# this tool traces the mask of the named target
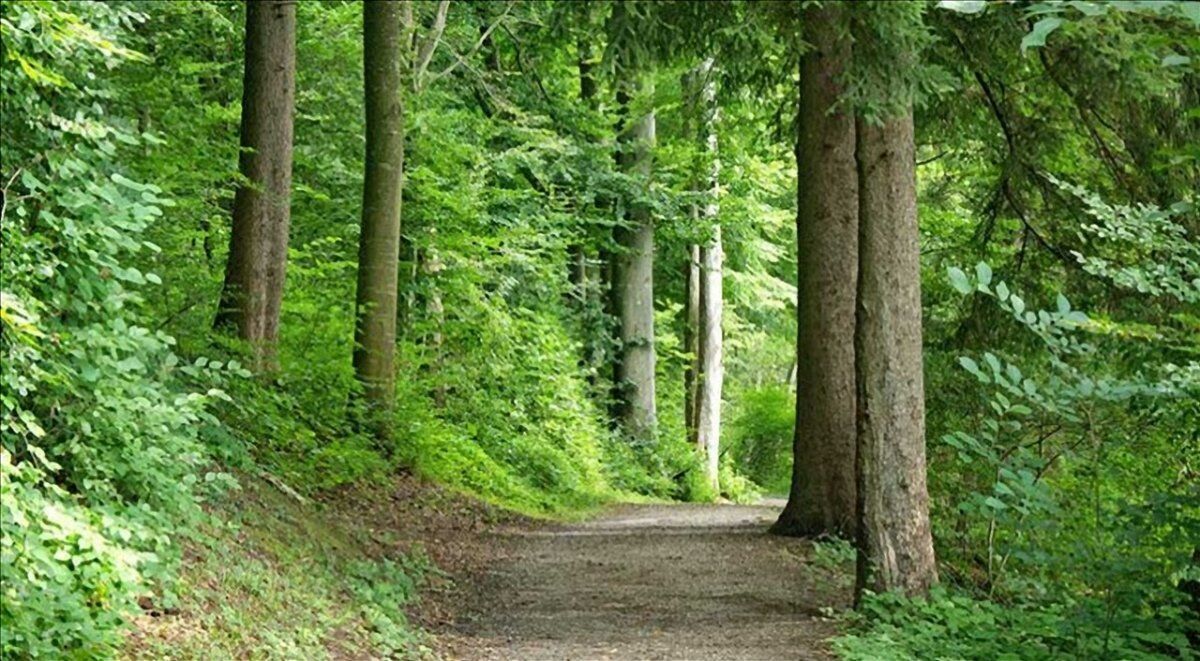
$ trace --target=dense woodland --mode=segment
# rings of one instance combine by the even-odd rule
[[[862,659],[1194,658],[1200,654],[1200,68],[1200,3],[1162,1],[548,1],[308,2],[11,0],[3,3],[0,344],[3,348],[0,646],[6,659],[126,657],[136,613],[187,606],[207,558],[241,552],[225,521],[244,484],[264,481],[307,503],[406,473],[530,516],[558,517],[629,499],[751,502],[766,494],[789,495],[773,533],[817,538],[826,555],[857,560],[856,608],[839,613],[838,655]],[[327,568],[346,580],[331,588],[369,633],[355,659],[431,653],[400,607],[430,569],[401,558]],[[329,651],[317,623],[304,637],[256,639],[251,648],[173,641],[185,658],[315,658]],[[238,627],[238,603],[229,603],[224,626]]]

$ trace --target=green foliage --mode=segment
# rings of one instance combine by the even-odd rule
[[[1,461],[4,487],[0,568],[5,578],[0,607],[5,622],[0,646],[19,657],[64,654],[91,657],[108,655],[120,641],[119,630],[139,596],[153,589],[166,589],[181,552],[174,537],[201,517],[200,501],[227,478],[207,470],[208,455],[202,437],[215,422],[208,407],[226,396],[215,387],[238,366],[188,364],[173,353],[173,338],[156,329],[145,312],[143,295],[161,283],[158,276],[131,265],[139,254],[157,250],[144,236],[171,203],[158,187],[126,177],[118,158],[156,140],[105,114],[105,104],[114,91],[92,71],[145,58],[120,45],[126,29],[144,18],[129,7],[33,2],[5,4],[0,20],[6,63],[0,80],[6,105],[1,169],[7,183],[0,234],[3,245],[0,342],[5,366],[0,401]]]
[[[928,600],[907,598],[896,594],[868,595],[854,621],[859,628],[835,641],[835,650],[844,659],[1002,659],[1045,660],[1067,658],[1118,658],[1127,659],[1190,658],[1194,657],[1186,637],[1171,628],[1179,625],[1183,612],[1173,610],[1165,620],[1146,619],[1132,626],[1112,627],[1104,610],[1081,611],[1071,602],[999,603],[935,589]]]
[[[774,386],[742,393],[727,436],[728,456],[735,457],[737,470],[771,493],[787,493],[790,484],[792,467],[792,452],[795,418],[795,396],[787,386]]]
[[[159,617],[139,617],[122,654],[133,659],[190,658],[428,658],[428,637],[409,621],[404,610],[417,601],[418,594],[437,573],[418,546],[403,554],[377,544],[381,535],[372,522],[347,513],[338,514],[311,502],[301,502],[254,478],[245,477],[245,489],[215,502],[215,516],[188,545],[189,563],[181,570],[178,607]]]
[[[31,0],[3,3],[0,306],[0,491],[1,646],[16,657],[113,657],[140,601],[184,609],[201,637],[185,637],[184,656],[305,658],[425,654],[403,611],[431,569],[417,558],[334,552],[307,515],[230,528],[226,508],[205,514],[236,468],[315,497],[407,469],[527,514],[556,515],[623,497],[748,501],[789,487],[794,398],[786,385],[795,350],[795,171],[791,149],[801,13],[786,3],[568,3],[454,4],[424,80],[405,91],[406,152],[395,434],[385,443],[360,428],[351,352],[362,149],[361,7],[354,3],[300,3],[294,189],[278,373],[251,379],[238,364],[246,348],[210,332],[225,262],[237,169],[244,4],[217,1],[104,3]],[[944,2],[857,4],[853,13],[856,54],[845,101],[872,120],[917,103],[931,499],[944,589],[927,602],[875,595],[839,651],[853,658],[1006,658],[1187,656],[1180,583],[1193,575],[1199,499],[1194,478],[1200,420],[1200,255],[1197,251],[1197,4],[1174,2]],[[726,425],[718,494],[711,491],[683,425],[682,269],[691,245],[708,238],[691,213],[699,143],[681,74],[713,56],[719,82],[720,224],[725,243]],[[658,437],[633,445],[609,427],[614,326],[600,268],[616,249],[612,233],[633,203],[654,213]],[[619,172],[616,125],[652,107],[659,120],[652,178]],[[615,73],[632,66],[655,90],[618,106]],[[847,549],[820,544],[811,560],[820,570],[842,571]],[[163,657],[178,639],[150,637],[130,653]],[[580,58],[592,67],[597,95],[581,100]],[[418,5],[419,31],[428,30],[435,4]],[[250,550],[226,568],[227,548],[246,543]],[[198,556],[179,575],[182,543]],[[582,255],[585,283],[566,277]],[[293,510],[276,502],[257,515]]]

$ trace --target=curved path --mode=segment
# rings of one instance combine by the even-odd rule
[[[840,568],[820,569],[808,562],[813,547],[805,541],[768,536],[765,532],[783,504],[774,502],[756,506],[718,505],[625,505],[581,524],[526,527],[490,534],[497,556],[487,571],[459,583],[466,604],[452,630],[444,635],[451,654],[460,659],[754,659],[830,659],[825,640],[837,632],[832,622],[821,616],[823,607],[845,607],[849,598],[849,581]]]

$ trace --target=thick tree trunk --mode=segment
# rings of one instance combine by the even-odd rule
[[[834,2],[804,10],[804,39],[814,47],[801,60],[798,127],[796,154],[798,165],[798,282],[797,395],[793,477],[787,506],[772,529],[776,534],[853,536],[856,521],[854,328],[857,269],[858,205],[854,118],[836,106],[842,93],[841,78],[851,56],[846,7]]]
[[[687,245],[688,252],[685,267],[685,296],[683,341],[684,349],[690,356],[684,372],[684,404],[685,428],[688,443],[697,444],[697,391],[700,362],[699,342],[701,293],[700,276],[700,247],[696,244]],[[698,220],[698,210],[693,209],[693,221]]]
[[[913,122],[911,111],[878,127],[860,120],[857,127],[859,177],[859,266],[856,344],[858,427],[857,465],[860,505],[858,590],[881,592],[899,589],[909,594],[924,594],[937,581],[926,481],[919,244],[917,219]]]
[[[252,346],[255,369],[269,372],[277,367],[276,347],[286,267],[290,212],[290,193],[292,169],[295,62],[296,6],[292,0],[249,2],[245,27],[245,59],[239,169],[246,182],[235,192],[229,253],[215,327],[236,327],[239,336]]]
[[[625,224],[617,228],[615,236],[619,251],[615,256],[612,283],[619,326],[619,358],[615,372],[620,426],[629,440],[645,442],[653,440],[656,432],[654,303],[653,294],[654,226],[649,207],[635,203],[630,209]],[[651,171],[651,150],[655,142],[655,114],[651,111],[629,124],[621,136],[623,151],[620,164],[624,170],[647,181]],[[623,75],[632,76],[634,72],[626,71]]]
[[[722,332],[723,288],[722,284],[723,250],[719,220],[719,178],[720,164],[718,154],[716,87],[713,58],[708,58],[697,68],[698,104],[701,119],[699,136],[703,142],[705,159],[704,186],[707,196],[700,215],[700,220],[711,235],[700,251],[699,283],[700,287],[698,357],[699,361],[698,392],[695,416],[696,442],[704,458],[706,476],[712,489],[719,494],[719,447],[723,374],[723,339]]]
[[[363,4],[366,153],[356,298],[357,317],[353,363],[356,376],[362,384],[371,425],[379,438],[389,437],[388,413],[392,410],[395,390],[394,355],[395,351],[398,268],[404,150],[401,56],[403,2],[380,1]]]

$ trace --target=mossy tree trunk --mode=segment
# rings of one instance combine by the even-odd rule
[[[369,426],[383,440],[390,436],[390,413],[394,406],[395,388],[395,357],[400,229],[404,155],[402,39],[412,11],[405,2],[377,1],[363,4],[365,123],[366,152],[356,292],[356,319],[353,364],[356,376],[362,385]]]

